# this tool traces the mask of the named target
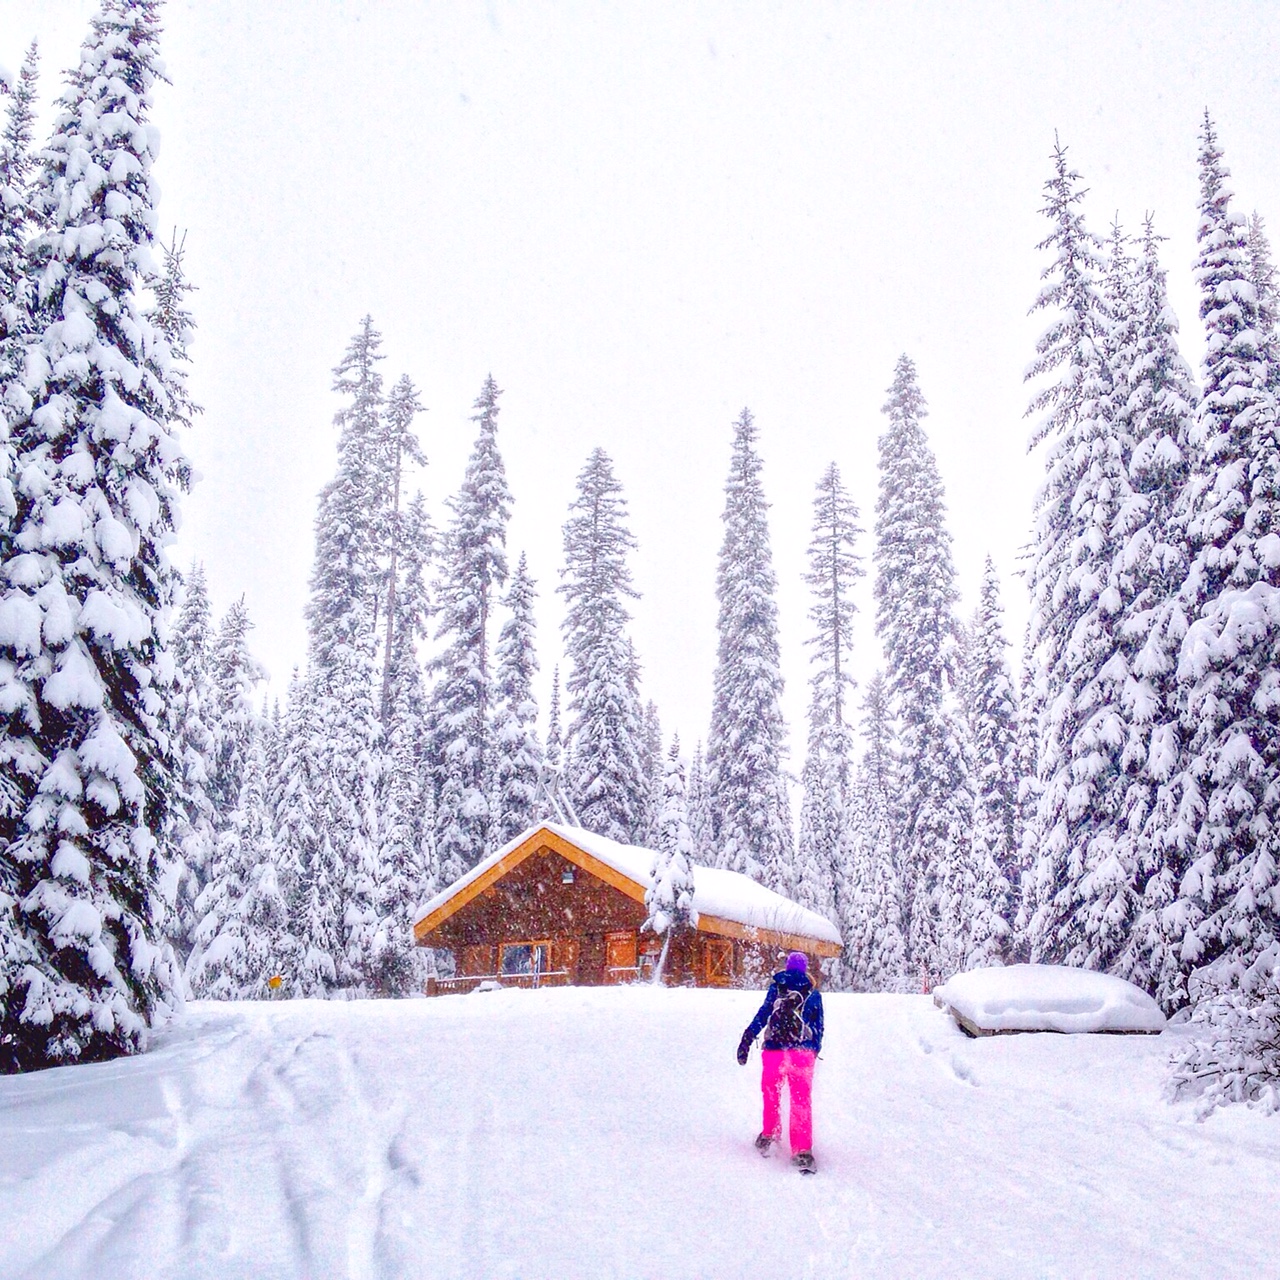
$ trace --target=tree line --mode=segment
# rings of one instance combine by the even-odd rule
[[[1058,146],[1045,193],[1047,267],[1033,309],[1047,320],[1031,364],[1033,437],[1046,465],[1023,567],[1033,606],[1015,677],[993,564],[988,560],[975,613],[961,620],[943,487],[925,429],[927,405],[910,357],[897,361],[885,406],[869,566],[881,670],[859,690],[851,645],[864,568],[862,517],[833,461],[817,481],[808,554],[810,693],[798,815],[792,815],[774,573],[757,424],[746,408],[732,425],[716,583],[718,640],[708,735],[688,759],[665,737],[628,630],[636,594],[625,492],[603,448],[586,457],[563,528],[561,657],[545,722],[535,700],[537,582],[506,542],[512,503],[499,445],[500,387],[488,376],[474,403],[475,448],[439,525],[405,479],[422,461],[419,391],[406,376],[386,386],[379,331],[366,316],[336,367],[338,466],[318,498],[306,658],[282,706],[262,706],[243,601],[215,621],[200,566],[181,576],[166,555],[190,476],[179,435],[197,411],[186,388],[190,315],[180,242],[157,247],[150,96],[160,72],[158,0],[105,0],[61,96],[49,143],[32,152],[35,47],[11,87],[0,161],[0,742],[0,1062],[7,1070],[131,1051],[188,990],[209,997],[394,994],[416,989],[434,958],[411,945],[414,909],[537,819],[566,814],[599,835],[656,849],[650,920],[661,931],[687,921],[697,865],[728,867],[768,884],[837,923],[847,944],[827,980],[853,990],[916,990],[960,969],[1030,958],[1105,970],[1146,986],[1170,1012],[1191,1004],[1207,1028],[1180,1070],[1248,1095],[1262,1087],[1232,1048],[1275,1022],[1277,937],[1276,572],[1280,572],[1277,299],[1264,223],[1235,213],[1213,121],[1201,128],[1197,282],[1208,346],[1198,382],[1180,354],[1154,224],[1100,238],[1085,225],[1082,181]]]

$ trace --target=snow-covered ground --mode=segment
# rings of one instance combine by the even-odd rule
[[[401,1002],[196,1005],[145,1057],[0,1080],[0,1275],[7,1277],[218,1277],[488,1277],[1199,1276],[1274,1276],[1280,1203],[1280,1123],[1237,1106],[1196,1124],[1187,1106],[1162,1101],[1161,1081],[1178,1029],[1146,1037],[1029,1035],[967,1040],[927,997],[827,996],[828,1036],[815,1083],[817,1178],[800,1178],[782,1158],[763,1162],[750,1147],[758,1126],[758,1054],[739,1069],[733,1050],[759,999],[753,993],[618,988],[489,993]]]

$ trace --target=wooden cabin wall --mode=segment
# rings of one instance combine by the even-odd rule
[[[639,931],[647,914],[643,905],[549,850],[534,854],[482,892],[432,932],[430,945],[452,949],[460,976],[479,976],[480,948],[488,947],[489,975],[498,971],[498,942],[547,940],[578,943],[569,981],[591,986],[605,982],[605,936],[612,931]],[[566,868],[573,869],[573,883],[563,882]]]

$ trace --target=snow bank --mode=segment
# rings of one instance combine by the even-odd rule
[[[1166,1037],[1022,1036],[969,1041],[923,997],[825,994],[827,1033],[814,1084],[817,1178],[799,1178],[784,1156],[762,1161],[751,1146],[760,1125],[759,1056],[740,1069],[733,1053],[760,993],[641,986],[512,991],[445,999],[195,1003],[139,1057],[0,1078],[0,1276],[77,1280],[420,1280],[631,1280],[635,1277],[984,1277],[1158,1277],[1162,1280],[1274,1276],[1280,1200],[1280,1123],[1242,1107],[1197,1124],[1161,1098],[1170,1049],[1188,1030],[1174,1026]]]
[[[753,927],[800,935],[841,945],[840,934],[828,920],[738,873],[694,864],[692,868],[694,883],[693,908],[701,915],[710,915]],[[415,916],[415,923],[426,917],[524,842],[533,831],[546,827],[644,889],[649,885],[654,854],[652,850],[623,844],[578,828],[547,823],[522,834],[481,861],[470,872],[423,905]]]
[[[1071,967],[1037,964],[1018,965],[981,969],[959,974],[934,990],[935,1002],[981,1032],[1048,1031],[1068,1033],[1118,1032],[1162,1032],[1167,1021],[1153,998],[1133,984],[1111,975]]]

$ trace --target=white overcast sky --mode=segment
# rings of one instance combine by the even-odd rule
[[[1146,210],[1157,216],[1187,356],[1195,365],[1202,345],[1189,271],[1194,251],[1197,127],[1206,104],[1216,116],[1241,207],[1268,215],[1280,240],[1280,6],[1241,3],[775,4],[674,2],[519,4],[226,0],[170,0],[164,51],[172,86],[159,89],[161,225],[185,229],[199,332],[192,385],[206,409],[188,444],[203,478],[187,504],[177,561],[204,560],[219,612],[243,592],[257,627],[252,639],[280,694],[305,652],[304,619],[316,494],[335,466],[331,370],[366,311],[385,334],[387,384],[407,371],[430,408],[420,427],[430,464],[421,481],[434,512],[459,483],[472,438],[469,409],[487,372],[505,389],[500,440],[516,502],[509,548],[526,551],[539,585],[543,676],[558,659],[560,531],[579,467],[596,444],[613,455],[639,542],[634,637],[644,665],[644,691],[688,745],[706,734],[715,646],[714,574],[732,419],[748,404],[759,424],[781,605],[793,769],[801,763],[807,670],[803,563],[814,483],[834,458],[863,510],[869,561],[882,401],[900,351],[916,359],[946,492],[967,614],[987,552],[1001,572],[1015,650],[1026,608],[1015,556],[1027,536],[1040,463],[1026,456],[1023,372],[1041,321],[1026,314],[1038,286],[1041,193],[1056,129],[1087,182],[1090,224],[1104,233],[1115,213],[1135,233]],[[95,6],[87,0],[0,0],[0,62],[15,67],[32,35],[42,42],[45,102],[73,61]],[[868,624],[856,664],[865,676],[880,659]],[[869,577],[859,607],[871,617]]]

